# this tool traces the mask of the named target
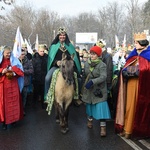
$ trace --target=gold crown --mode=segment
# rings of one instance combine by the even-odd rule
[[[83,56],[84,58],[88,58],[89,56],[89,54],[88,53],[84,53]]]
[[[146,40],[147,38],[145,33],[143,31],[142,33],[138,32],[137,35],[135,32],[134,37],[134,39],[135,41]]]
[[[66,29],[64,27],[60,27],[58,30],[58,34],[65,33],[66,33]]]
[[[40,48],[45,48],[44,44],[41,44],[37,47]]]
[[[27,46],[27,44],[26,43],[22,43],[22,48],[28,47]]]
[[[96,46],[98,46],[102,48],[106,46],[106,42],[102,39],[100,39],[96,42]]]

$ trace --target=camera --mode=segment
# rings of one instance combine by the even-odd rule
[[[96,97],[102,98],[103,96],[102,91],[100,89],[96,89],[93,93]]]

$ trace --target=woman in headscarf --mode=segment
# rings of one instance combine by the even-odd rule
[[[24,75],[23,69],[19,59],[15,58],[12,53],[11,48],[7,46],[5,46],[0,52],[0,122],[4,124],[2,126],[5,131],[7,129],[7,125],[10,124],[14,123],[19,120],[22,119],[23,115],[23,107],[21,97],[21,92],[23,87],[24,81],[23,77]]]

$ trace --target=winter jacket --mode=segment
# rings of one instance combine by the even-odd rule
[[[112,83],[113,71],[113,63],[111,54],[108,53],[106,49],[102,54],[102,61],[106,64],[107,68],[107,84],[108,88],[110,88],[109,85],[110,87]]]
[[[32,79],[34,85],[34,83],[43,84],[43,86],[45,82],[45,78],[47,71],[47,58],[48,58],[47,54],[44,54],[44,56],[41,56],[37,53],[34,57],[33,55],[32,62],[34,70],[33,78]]]
[[[21,62],[23,66],[24,72],[24,86],[28,86],[30,84],[31,76],[32,74],[33,76],[33,67],[32,63],[27,57],[26,55],[25,57]]]
[[[85,62],[84,71],[85,69],[85,78],[87,77],[90,72],[90,75],[88,81],[92,80],[93,84],[93,86],[89,89],[87,89],[84,87],[82,98],[82,99],[85,103],[94,104],[104,101],[108,100],[107,99],[107,86],[106,79],[107,77],[106,64],[101,61],[100,62],[100,63],[95,66],[91,74],[89,69],[90,67],[88,63],[88,62],[89,61]],[[100,98],[101,97],[97,97],[94,95],[94,91],[97,89],[100,89],[102,93],[102,97]]]

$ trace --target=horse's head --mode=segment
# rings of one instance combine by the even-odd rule
[[[70,56],[71,55],[66,55],[64,52],[62,55],[61,65],[60,66],[60,70],[62,73],[62,75],[64,79],[67,83],[68,84],[70,85],[74,83],[74,59],[73,61],[74,57],[74,54]]]

